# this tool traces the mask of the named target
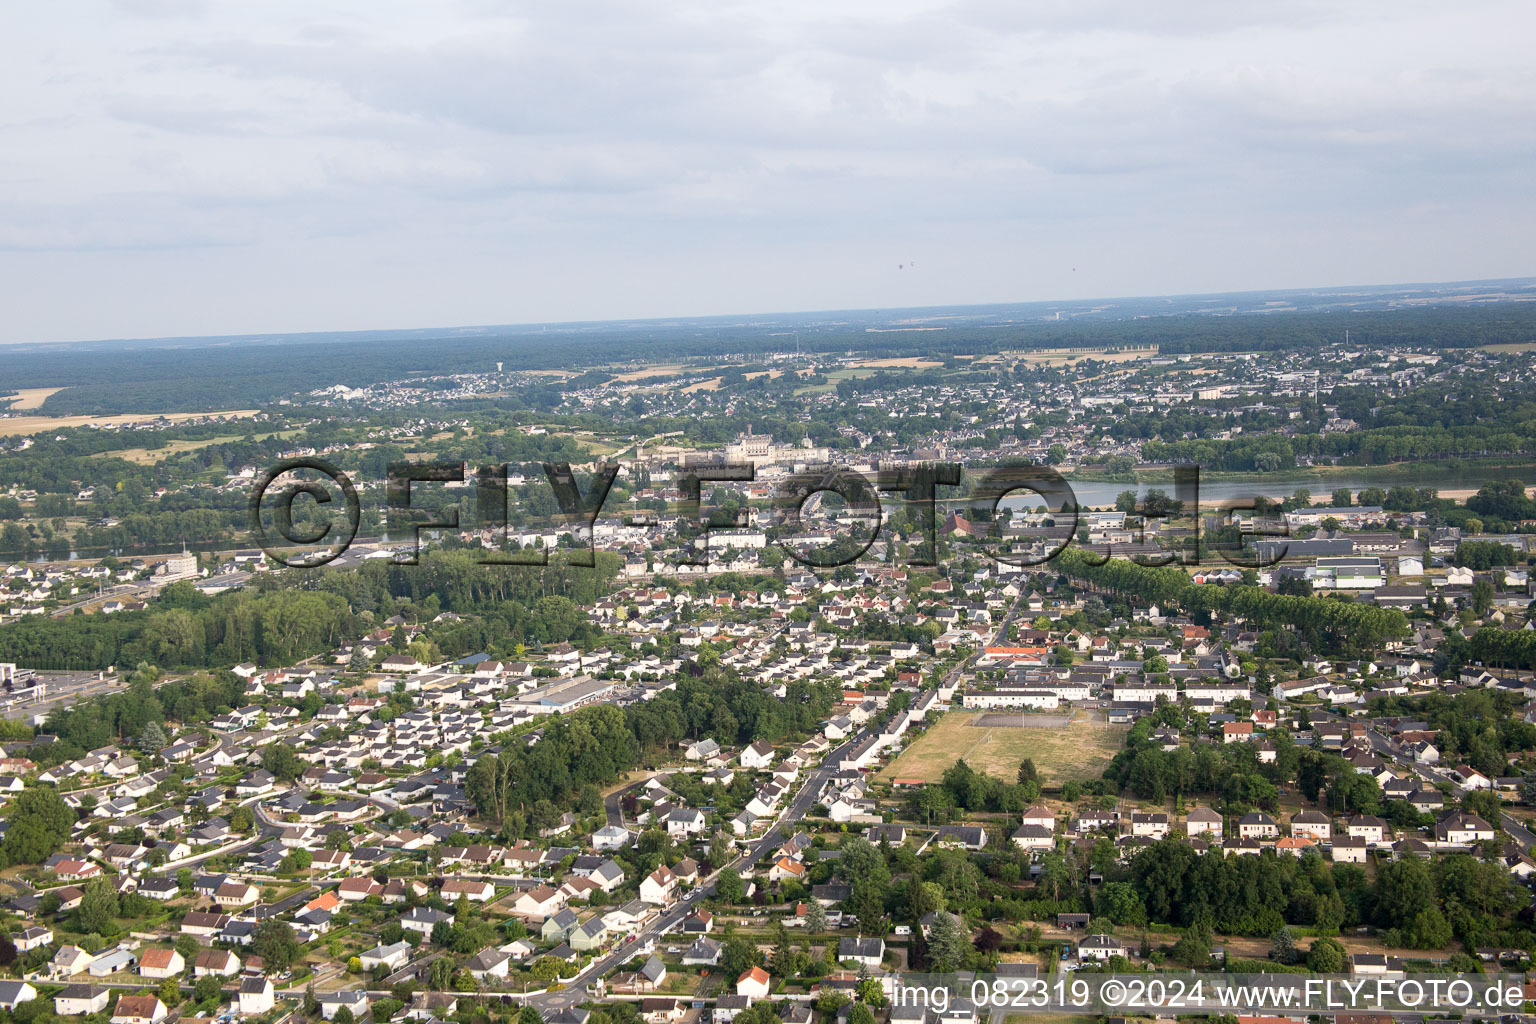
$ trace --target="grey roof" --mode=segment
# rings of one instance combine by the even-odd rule
[[[880,957],[884,955],[884,941],[878,937],[840,938],[838,948],[839,959],[858,957]]]

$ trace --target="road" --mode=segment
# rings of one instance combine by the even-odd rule
[[[695,908],[714,893],[718,870],[705,878],[683,900],[664,911],[634,935],[633,941],[625,941],[606,954],[595,959],[558,992],[529,993],[524,998],[546,1015],[586,1001],[589,983],[630,959],[649,942],[656,942],[677,927]],[[809,771],[796,793],[760,838],[750,842],[743,853],[726,866],[745,873],[766,853],[782,844],[785,838],[781,828],[804,818],[833,772],[832,765],[838,764],[852,740],[832,749],[817,767]]]
[[[625,823],[621,806],[622,798],[631,791],[652,779],[663,775],[663,772],[649,772],[642,778],[637,779],[607,795],[604,799],[604,805],[607,824],[619,827],[623,827]]]
[[[1366,732],[1374,750],[1384,758],[1406,768],[1423,781],[1432,786],[1450,780],[1436,769],[1421,764],[1398,754],[1387,738],[1373,727]],[[1505,813],[1500,815],[1503,830],[1528,850],[1536,846],[1536,834],[1519,819]]]
[[[58,606],[51,613],[53,617],[64,617],[72,614],[78,609],[84,609],[110,600],[151,599],[165,586],[177,580],[152,579],[120,584],[94,592],[86,597]],[[186,578],[195,585],[206,587],[212,585],[226,589],[238,588],[248,582],[252,574],[244,569],[207,578],[193,577]]]

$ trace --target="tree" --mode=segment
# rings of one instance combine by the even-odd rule
[[[544,1024],[543,1017],[537,1007],[525,1003],[518,1014],[517,1024]]]
[[[347,970],[351,973],[360,973],[363,969],[360,958],[356,956],[348,957],[347,966]]]
[[[1130,925],[1146,923],[1146,911],[1140,896],[1130,883],[1122,881],[1104,883],[1097,892],[1094,903],[1095,914],[1119,925]]]
[[[1446,962],[1446,968],[1455,973],[1480,973],[1480,967],[1477,961],[1466,953],[1458,951],[1450,956]]]
[[[745,889],[743,881],[739,873],[733,868],[724,868],[717,876],[715,884],[715,894],[717,898],[727,903],[736,903],[742,900]]]
[[[1410,857],[1381,866],[1376,885],[1376,912],[1379,922],[1385,926],[1400,928],[1411,923],[1424,907],[1433,906],[1434,896],[1433,882],[1428,865],[1420,858]]]
[[[872,1010],[863,1003],[854,1003],[851,1008],[847,1020],[847,1024],[876,1024],[876,1019]]]
[[[826,913],[820,902],[813,897],[808,903],[805,921],[805,927],[808,933],[818,933],[825,932],[829,925]]]
[[[429,985],[431,989],[438,991],[448,990],[451,986],[453,971],[453,961],[447,956],[440,956],[432,962],[429,972]]]
[[[1308,968],[1316,974],[1340,974],[1344,972],[1346,964],[1346,951],[1340,943],[1332,938],[1317,938],[1308,950],[1306,961]]]
[[[979,952],[986,954],[995,954],[1000,950],[1003,942],[1003,935],[990,927],[984,927],[976,936],[972,943]]]
[[[557,958],[545,955],[541,957],[531,965],[530,972],[538,980],[547,982],[554,981],[559,975],[562,968],[562,962]]]
[[[1293,933],[1286,927],[1282,927],[1274,935],[1270,958],[1281,964],[1289,965],[1295,963],[1301,957],[1296,947]]]
[[[303,949],[290,925],[274,919],[265,921],[257,928],[252,940],[252,952],[263,958],[269,971],[283,971],[289,969]]]
[[[847,906],[865,930],[876,930],[884,916],[884,892],[887,884],[868,876],[859,876],[854,882]]]
[[[1436,949],[1446,945],[1453,939],[1453,930],[1438,907],[1431,904],[1418,912],[1408,926],[1401,931],[1404,944],[1416,949]]]
[[[175,978],[166,978],[161,983],[158,990],[158,995],[161,1001],[169,1008],[173,1008],[181,1003],[182,997],[180,985]]]
[[[45,861],[69,836],[77,816],[52,786],[36,786],[24,790],[13,802],[7,817],[9,826],[0,848],[8,864],[30,864]]]
[[[145,726],[138,736],[138,747],[147,752],[157,752],[166,746],[167,740],[164,730],[157,721],[151,720]]]
[[[1485,579],[1477,579],[1472,586],[1470,595],[1472,608],[1475,614],[1481,617],[1486,613],[1491,605],[1494,594],[1494,589],[1491,583]]]
[[[717,831],[710,842],[706,859],[712,868],[723,868],[731,859],[732,845],[730,840],[723,831]]]
[[[1334,507],[1338,507],[1342,508],[1351,506],[1353,499],[1352,493],[1349,488],[1342,487],[1334,489],[1331,495],[1331,503]]]
[[[935,882],[925,882],[914,878],[907,883],[907,909],[909,917],[914,921],[918,921],[928,914],[943,910],[945,906],[943,887]]]
[[[930,960],[936,971],[943,973],[958,969],[965,965],[970,944],[955,916],[948,912],[939,912],[934,919],[929,939],[929,950]]]
[[[1026,757],[1021,762],[1018,770],[1017,781],[1020,785],[1032,782],[1038,783],[1039,779],[1038,772],[1032,758]]]
[[[290,783],[300,776],[305,768],[304,762],[300,760],[294,748],[285,743],[271,743],[262,749],[262,766],[281,782]]]
[[[199,1003],[213,1003],[219,1001],[222,996],[222,990],[221,979],[215,975],[205,975],[194,983],[193,997]]]
[[[774,925],[772,949],[769,959],[769,969],[771,973],[783,977],[793,977],[800,973],[799,954],[792,946],[788,932],[781,919]]]
[[[762,965],[763,957],[755,942],[743,936],[733,935],[727,938],[722,951],[721,966],[726,977],[735,978],[752,967]]]
[[[86,885],[80,905],[75,914],[75,927],[83,933],[113,934],[117,931],[114,920],[119,910],[119,899],[113,883],[105,877],[92,878]]]
[[[1172,953],[1174,959],[1191,967],[1203,967],[1209,963],[1214,938],[1211,927],[1204,921],[1198,921],[1187,930],[1173,948]]]

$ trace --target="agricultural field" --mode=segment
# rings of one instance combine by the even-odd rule
[[[1110,725],[1077,715],[1063,724],[1063,716],[1006,716],[1015,720],[1041,719],[1039,728],[974,724],[984,716],[971,712],[953,711],[931,726],[880,774],[882,779],[917,778],[929,782],[938,781],[949,766],[962,757],[976,770],[1010,782],[1015,781],[1019,763],[1026,757],[1032,758],[1042,780],[1048,784],[1097,778],[1122,746],[1127,727]],[[997,721],[1002,716],[986,715],[988,721]]]
[[[942,361],[932,360],[919,357],[903,357],[899,358],[886,358],[862,360],[848,365],[854,368],[893,368],[926,369],[940,367],[944,365]]]
[[[15,394],[8,397],[0,398],[0,403],[7,403],[9,411],[21,411],[34,410],[40,408],[49,396],[63,389],[62,387],[46,387],[44,388],[35,388],[19,389]]]
[[[245,434],[233,434],[198,440],[174,440],[156,448],[135,447],[99,453],[103,457],[121,458],[133,463],[143,465],[155,464],[173,456],[195,451],[208,446],[239,441]],[[298,435],[304,431],[300,428],[279,431],[261,432],[260,437],[277,436],[285,439]]]
[[[221,417],[227,419],[238,419],[253,417],[259,410],[247,409],[207,412],[136,414],[46,416],[41,415],[0,417],[0,436],[30,435],[42,431],[68,427],[94,427],[140,423],[150,420],[177,422],[206,417]]]
[[[1158,355],[1158,349],[1154,347],[1113,351],[1082,348],[1060,349],[1040,349],[1016,354],[1020,362],[1031,365],[1047,365],[1060,366],[1089,359],[1102,363],[1111,362],[1127,362],[1149,358]]]

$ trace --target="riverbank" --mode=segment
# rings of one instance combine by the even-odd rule
[[[1474,477],[1482,479],[1529,478],[1536,479],[1536,460],[1462,459],[1406,462],[1372,465],[1326,465],[1294,468],[1271,474],[1260,474],[1253,471],[1201,469],[1201,481],[1300,481],[1302,487],[1309,482],[1332,487],[1340,477],[1370,478],[1383,487],[1405,483],[1404,478],[1427,479],[1460,479]],[[1172,466],[1137,467],[1133,478],[1126,475],[1077,471],[1064,475],[1070,481],[1082,481],[1086,483],[1172,485]]]

